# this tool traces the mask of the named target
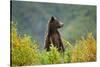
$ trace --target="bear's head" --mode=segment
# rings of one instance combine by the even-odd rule
[[[57,29],[63,27],[63,23],[61,22],[57,19],[55,18],[57,17],[52,16],[49,22],[49,26],[48,24],[49,29],[53,29],[51,30]]]

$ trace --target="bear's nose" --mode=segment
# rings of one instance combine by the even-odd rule
[[[61,21],[60,24],[61,27],[64,25]]]

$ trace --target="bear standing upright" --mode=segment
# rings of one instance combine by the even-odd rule
[[[48,51],[50,50],[50,46],[51,42],[54,46],[54,47],[58,48],[58,51],[64,51],[64,47],[62,42],[60,34],[58,30],[59,27],[60,29],[63,25],[63,23],[62,23],[56,19],[56,18],[52,16],[49,22],[48,23],[48,30],[46,34],[45,43],[45,47],[44,48]]]

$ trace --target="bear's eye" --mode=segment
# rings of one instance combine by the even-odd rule
[[[57,25],[60,23],[56,20],[55,23]]]

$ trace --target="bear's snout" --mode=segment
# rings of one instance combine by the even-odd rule
[[[61,22],[59,24],[59,28],[63,27],[64,24]]]

